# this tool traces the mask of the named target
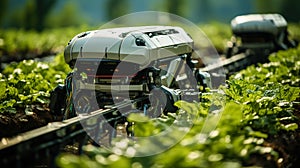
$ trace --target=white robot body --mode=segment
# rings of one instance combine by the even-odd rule
[[[249,14],[251,15],[236,16],[231,22],[232,30],[234,34],[253,33],[260,33],[260,32],[273,34],[275,36],[279,34],[282,30],[286,30],[287,28],[287,23],[283,16],[279,14]]]
[[[79,34],[71,40],[65,50],[65,60],[69,65],[74,66],[75,61],[80,58],[87,58],[106,59],[123,61],[135,63],[144,66],[156,60],[170,57],[192,52],[193,41],[183,29],[178,27],[164,26],[143,26],[139,27],[128,27],[107,29],[91,31]]]
[[[227,44],[227,54],[226,52],[227,58],[237,54],[242,53],[254,53],[258,55],[268,55],[273,52],[279,50],[285,50],[291,47],[294,47],[298,44],[293,40],[289,39],[288,34],[287,26],[288,26],[287,22],[283,16],[279,14],[251,14],[245,15],[235,17],[231,22],[231,26],[233,34],[232,40]]]

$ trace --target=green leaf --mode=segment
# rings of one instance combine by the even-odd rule
[[[237,104],[233,102],[229,102],[228,104],[227,102],[225,107],[224,110],[221,115],[222,115],[221,121],[219,121],[223,124],[226,124],[226,122],[229,124],[234,124],[232,125],[239,124],[241,122],[242,118],[242,105]]]
[[[138,113],[131,113],[127,118],[128,121],[131,122],[147,122],[151,120],[146,116],[142,114]]]
[[[7,86],[6,82],[8,82],[6,80],[2,79],[0,79],[0,100],[4,100],[5,99],[7,94],[6,93],[5,91]]]
[[[294,123],[290,123],[292,124],[288,124],[283,127],[288,131],[294,131],[298,129],[298,124]]]
[[[200,112],[203,112],[199,110],[201,109],[200,108],[198,103],[192,103],[180,100],[180,101],[175,102],[174,105],[179,108],[185,111],[190,115],[195,116]],[[206,113],[207,114],[202,114],[204,115],[208,114]]]
[[[268,136],[268,134],[263,133],[259,131],[252,131],[248,133],[250,134],[248,135],[260,138],[262,138],[266,139]]]

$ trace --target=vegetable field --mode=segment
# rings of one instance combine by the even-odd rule
[[[179,101],[174,104],[180,109],[175,113],[169,113],[153,120],[138,114],[131,114],[128,119],[135,123],[133,129],[136,137],[147,137],[161,133],[167,130],[172,132],[154,142],[147,138],[137,143],[132,139],[114,139],[111,150],[90,145],[84,146],[84,154],[80,156],[68,153],[63,153],[57,157],[57,166],[62,167],[162,167],[245,167],[249,166],[268,167],[300,167],[300,161],[300,129],[300,48],[280,51],[269,56],[270,63],[253,65],[235,74],[228,79],[226,85],[219,88],[219,92],[204,93],[201,102],[189,102]],[[62,52],[68,41],[77,33],[92,29],[87,27],[45,30],[40,33],[17,30],[6,30],[0,31],[0,57],[1,63],[9,63],[1,70],[0,77],[0,138],[15,136],[20,133],[45,125],[49,122],[55,121],[49,110],[50,93],[58,84],[62,84],[66,76],[71,70],[64,62]],[[229,27],[221,24],[199,25],[207,35],[220,53],[224,52],[225,43],[230,37]],[[136,154],[143,154],[143,151],[152,151],[159,150],[173,143],[176,138],[185,135],[173,146],[164,152],[152,156],[132,157]],[[291,36],[300,41],[299,30],[299,25],[293,24],[290,28]],[[53,61],[47,62],[38,61],[31,59],[55,54]],[[193,125],[188,129],[186,125]],[[210,127],[207,123],[213,123]]]

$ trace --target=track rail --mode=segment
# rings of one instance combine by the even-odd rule
[[[264,63],[268,61],[268,59],[267,59],[269,54],[264,54],[246,53],[241,53],[236,55],[229,57],[231,58],[224,59],[220,59],[215,63],[208,65],[205,67],[200,69],[200,70],[205,72],[221,74],[226,75],[227,78],[234,73],[246,68],[248,66],[254,64],[260,63]],[[222,58],[226,57],[224,56],[220,57]]]
[[[69,144],[78,143],[78,153],[81,154],[81,148],[87,141],[88,137],[87,132],[90,126],[93,129],[98,128],[100,134],[104,125],[120,121],[130,113],[133,105],[144,101],[144,98],[133,100],[129,100],[103,110],[101,109],[96,111],[59,122],[54,122],[50,123],[46,126],[35,129],[18,135],[12,138],[2,138],[0,145],[0,155],[1,159],[0,163],[0,167],[33,167],[41,164],[44,166],[55,167],[55,159],[63,147]],[[116,113],[121,109],[125,109],[129,112],[119,113],[115,117],[106,120],[103,116]],[[109,138],[115,136],[115,132],[110,132]],[[43,159],[47,158],[47,160],[43,160]],[[38,162],[42,160],[42,163]]]
[[[103,134],[103,125],[113,123],[114,128],[118,122],[126,120],[126,116],[133,112],[133,104],[144,102],[146,98],[140,98],[135,100],[129,100],[112,106],[108,106],[104,109],[95,111],[88,114],[82,115],[66,120],[59,122],[54,122],[50,123],[46,126],[29,131],[18,135],[12,138],[2,138],[0,145],[0,155],[1,159],[0,163],[0,167],[33,167],[40,164],[39,161],[42,160],[42,166],[55,167],[55,158],[67,144],[78,143],[78,153],[81,154],[81,148],[87,141],[88,137],[87,133],[90,126],[93,129],[97,128],[98,130],[95,136],[97,141],[101,141],[101,134]],[[211,73],[227,74],[225,75],[227,76],[252,64],[265,61],[267,56],[259,57],[253,54],[242,53],[242,54],[235,55],[227,59],[223,60],[220,59],[217,63],[213,64],[199,70]],[[112,131],[109,136],[110,139],[117,134]],[[106,115],[114,116],[112,118],[106,119],[102,117]],[[128,112],[122,113],[118,112],[123,109]],[[118,115],[112,115],[118,113]]]

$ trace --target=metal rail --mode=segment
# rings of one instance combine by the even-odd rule
[[[231,58],[223,59],[219,59],[219,61],[213,64],[208,65],[205,67],[200,69],[200,70],[205,72],[221,74],[226,75],[227,78],[234,73],[246,68],[246,67],[250,65],[259,63],[263,63],[267,62],[268,58],[268,54],[263,54],[245,53],[241,53],[236,55],[229,57]]]
[[[63,147],[69,144],[74,144],[74,142],[78,143],[78,153],[81,154],[81,147],[87,142],[88,136],[86,130],[90,127],[93,129],[98,129],[100,134],[104,124],[109,124],[120,121],[130,113],[130,110],[135,103],[139,103],[145,100],[145,98],[140,98],[140,99],[125,101],[115,106],[113,106],[108,109],[95,111],[88,114],[80,115],[76,117],[59,122],[54,122],[50,123],[46,126],[42,127],[23,133],[11,138],[2,138],[0,145],[0,155],[1,159],[0,163],[0,167],[33,167],[42,164],[43,166],[47,165],[49,167],[55,167],[55,157],[61,152]],[[129,113],[119,113],[113,118],[107,120],[102,116],[109,115],[113,115],[121,109],[126,109]],[[114,136],[115,132],[111,132],[110,137]]]

